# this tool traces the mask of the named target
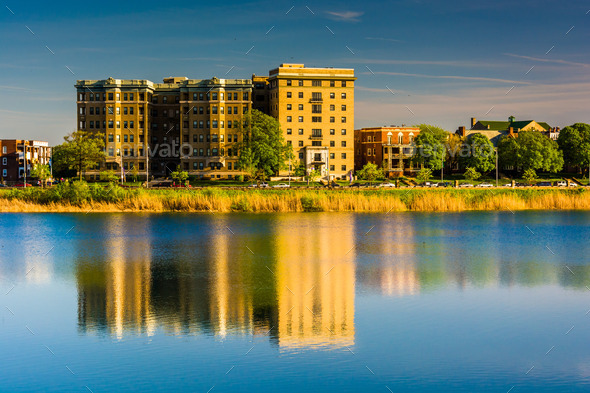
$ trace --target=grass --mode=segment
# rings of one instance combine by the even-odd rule
[[[35,188],[0,190],[0,211],[5,212],[165,212],[173,211],[188,212],[300,212],[323,211],[368,212],[412,211],[449,212],[476,210],[572,209],[590,209],[590,190],[582,189],[415,189],[362,189],[358,190],[344,189],[329,190],[323,189],[240,189],[222,188],[148,190],[142,189],[125,189],[115,186],[111,188],[100,185],[74,182],[46,189]]]

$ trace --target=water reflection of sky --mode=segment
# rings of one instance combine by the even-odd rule
[[[250,343],[267,342],[288,360],[299,364],[301,351],[333,350],[333,362],[341,362],[340,353],[353,353],[368,363],[373,357],[381,360],[370,369],[377,375],[409,379],[426,389],[443,374],[464,380],[469,372],[490,376],[531,361],[531,353],[549,350],[552,337],[560,337],[560,345],[579,353],[574,366],[570,358],[568,370],[562,367],[553,382],[587,377],[590,359],[563,338],[565,325],[579,323],[590,296],[590,264],[586,263],[589,213],[528,213],[406,214],[378,215],[348,214],[192,215],[91,214],[87,215],[0,215],[1,230],[0,283],[8,309],[25,312],[21,319],[36,328],[48,327],[47,337],[71,340],[74,327],[80,350],[90,349],[92,341],[78,342],[82,337],[110,338],[119,341],[138,339],[158,342],[160,336],[207,338],[249,351]],[[577,326],[584,338],[590,338],[589,327]],[[361,377],[369,385],[381,380]],[[544,367],[554,369],[558,364],[549,362]],[[515,384],[522,377],[514,374]],[[346,361],[341,367],[353,367]]]

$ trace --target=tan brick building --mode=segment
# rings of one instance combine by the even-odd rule
[[[302,64],[282,64],[278,68],[270,70],[268,80],[268,113],[279,120],[286,142],[292,146],[295,160],[292,164],[292,169],[301,161],[308,171],[319,169],[323,177],[333,177],[344,178],[349,171],[353,170],[354,160],[353,138],[354,124],[354,70],[333,68],[307,68]],[[289,170],[282,170],[281,175],[287,175]]]
[[[401,127],[391,126],[389,127],[380,127],[359,129],[354,131],[355,157],[355,169],[359,170],[368,163],[372,163],[383,169],[388,177],[394,177],[401,176],[405,173],[416,171],[411,161],[415,148],[414,139],[420,132],[419,127]]]
[[[5,182],[13,182],[24,181],[24,172],[26,167],[27,176],[30,176],[30,169],[37,163],[44,165],[50,164],[51,154],[51,149],[47,141],[25,140],[3,139],[0,142],[0,179]]]

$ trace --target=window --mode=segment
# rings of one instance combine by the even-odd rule
[[[330,165],[330,171],[334,171],[335,170],[335,166],[334,165]]]
[[[312,118],[312,122],[321,122],[322,120],[321,116],[313,116]]]
[[[342,111],[346,111],[346,105],[341,105],[341,109]]]
[[[233,95],[233,99],[235,100],[238,100],[238,94],[236,91]],[[229,96],[229,93],[228,94]]]
[[[120,121],[116,121],[116,128],[119,129],[120,127]]]
[[[119,101],[120,101],[120,93],[116,93],[116,100]]]
[[[134,143],[134,135],[132,134],[129,135],[130,141],[132,143]]]
[[[346,141],[341,141],[341,147],[346,147]]]
[[[197,128],[198,124],[198,122],[197,121],[193,121],[193,128]]]
[[[119,115],[120,115],[120,107],[117,107],[116,110],[116,114]]]
[[[331,140],[333,141],[330,141],[330,147],[335,147],[335,141]]]
[[[249,94],[248,92],[244,92],[243,95],[243,100],[246,101],[249,99]]]
[[[7,165],[7,157],[3,157],[3,161],[2,159],[3,165]]]
[[[313,104],[315,105],[312,105],[312,113],[322,113],[322,106],[317,104]]]
[[[330,87],[335,87],[335,81],[331,80],[330,83]]]
[[[298,133],[299,135],[303,135],[304,131],[303,129],[298,129]]]
[[[333,105],[330,105],[330,111],[334,111],[335,109],[335,105],[331,104]]]
[[[346,81],[342,81],[341,83],[341,87],[346,87]]]
[[[303,116],[299,116],[298,118],[298,122],[303,122],[304,120]]]
[[[128,94],[126,93],[124,93],[124,100],[127,101],[128,99]]]
[[[165,105],[167,102],[167,96],[163,96],[162,99],[162,101]]]
[[[335,153],[330,153],[329,157],[331,158],[329,159],[335,159]]]
[[[303,80],[299,80],[298,83],[299,86],[303,86],[304,85]]]
[[[312,129],[312,136],[315,137],[322,137],[322,130],[320,129]]]
[[[292,105],[291,104],[287,104],[287,110],[291,110],[292,109]]]
[[[124,121],[123,124],[125,129],[129,128],[128,127],[128,121]]]
[[[124,138],[123,139],[126,144],[128,141],[128,134],[124,134]]]
[[[303,93],[304,92],[299,92],[298,94],[298,98],[303,99],[304,98]]]
[[[287,130],[287,135],[291,135],[292,134],[292,130],[293,129],[289,128]]]
[[[303,110],[304,109],[304,105],[303,104],[299,104],[298,106],[298,110]]]
[[[112,101],[113,99],[113,93],[108,93],[108,100]]]
[[[287,122],[292,122],[292,117],[291,116],[287,116]]]
[[[114,157],[114,148],[110,147],[108,150],[108,156],[112,157],[113,155]]]
[[[409,135],[409,143],[413,143],[414,135],[415,134],[411,133]]]
[[[2,149],[2,153],[5,154],[7,153],[7,146],[3,146]]]
[[[341,123],[346,123],[346,117],[342,116],[344,117],[341,117]]]
[[[291,98],[292,97],[292,93],[291,92],[287,92],[287,98]]]
[[[288,86],[292,86],[292,81],[290,80],[286,80],[286,85]]]
[[[121,141],[120,135],[117,135],[117,139],[116,137],[118,143],[119,142]]]
[[[304,158],[304,154],[303,153],[299,153],[298,158],[299,156],[300,161],[301,160]]]
[[[335,117],[331,116],[333,117],[330,117],[330,123],[334,123],[335,121]]]
[[[341,153],[341,157],[342,159],[346,159],[346,153]]]
[[[341,168],[342,171],[346,171],[346,165],[342,165]]]
[[[400,132],[398,135],[398,142],[399,144],[403,144],[403,133]]]
[[[312,86],[317,87],[321,87],[322,85],[322,81],[320,80],[312,80]]]
[[[333,99],[335,98],[335,93],[331,92],[330,94],[330,98]]]
[[[303,141],[299,140],[301,141],[298,141],[298,145],[299,147],[303,147]]]
[[[109,120],[108,123],[108,128],[113,128],[113,126],[114,122],[111,120]]]
[[[330,129],[329,133],[331,134],[329,135],[335,135],[335,129]]]
[[[341,129],[341,135],[346,135],[346,129]]]
[[[341,93],[341,97],[342,99],[346,99],[346,93]]]
[[[313,142],[312,140],[312,146],[321,147],[322,145],[322,141],[318,141],[314,140]]]

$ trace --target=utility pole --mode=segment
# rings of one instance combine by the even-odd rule
[[[146,188],[149,188],[149,148],[150,147],[146,146],[146,139],[144,136],[144,149],[146,157]]]
[[[496,186],[497,188],[499,184],[498,177],[498,149],[496,146],[495,150],[496,156]]]
[[[443,182],[444,174],[444,161],[446,149],[444,148],[444,144],[443,146],[443,150],[441,162],[441,182]]]
[[[26,141],[23,141],[23,154],[24,172],[24,188],[26,188],[27,182],[27,165],[26,146]]]
[[[289,153],[289,186],[290,188],[291,178],[291,156]]]

